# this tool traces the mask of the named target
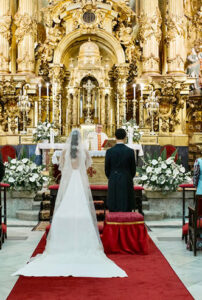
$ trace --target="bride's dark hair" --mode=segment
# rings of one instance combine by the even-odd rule
[[[75,159],[77,156],[78,147],[79,139],[79,132],[76,130],[72,132],[71,142],[71,146],[70,155],[72,159]]]

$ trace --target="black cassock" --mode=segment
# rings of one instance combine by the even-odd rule
[[[131,211],[134,207],[134,199],[133,178],[135,175],[136,171],[135,156],[134,152],[135,151],[123,144],[117,144],[109,150],[107,150],[105,160],[105,173],[108,179],[108,187],[107,206],[110,211],[119,212],[117,211],[124,212]]]

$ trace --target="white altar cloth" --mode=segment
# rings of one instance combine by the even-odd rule
[[[55,164],[59,164],[59,158],[61,155],[62,149],[63,149],[65,144],[55,144],[50,146],[49,145],[51,144],[37,144],[39,145],[39,149],[47,150],[48,149],[52,149],[56,150],[53,155],[52,158],[52,163]],[[127,144],[127,146],[136,151],[136,150],[140,151],[138,152],[138,156],[143,156],[144,154],[142,147],[142,145],[138,144],[130,144],[132,145]],[[93,151],[89,151],[90,156],[93,157],[104,157],[106,153],[106,150],[100,150],[102,151],[96,150],[91,150]],[[44,145],[48,145],[48,147],[44,147]],[[41,145],[43,145],[42,147],[41,149]],[[56,145],[56,148],[55,146]]]

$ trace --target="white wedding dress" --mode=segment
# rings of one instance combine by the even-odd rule
[[[120,268],[104,254],[103,247],[98,233],[94,206],[92,201],[87,194],[91,195],[86,172],[82,172],[81,161],[86,162],[85,152],[80,143],[79,158],[80,162],[78,168],[72,168],[71,163],[63,162],[64,166],[62,169],[62,177],[55,207],[55,211],[47,241],[47,244],[44,252],[31,259],[29,263],[16,272],[14,275],[35,276],[39,277],[44,276],[63,276],[86,277],[99,277],[103,278],[112,277],[127,277],[126,273]],[[69,147],[67,142],[65,160],[71,161],[68,156]]]

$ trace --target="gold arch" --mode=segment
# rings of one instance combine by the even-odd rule
[[[112,49],[117,59],[117,63],[120,64],[125,63],[125,54],[120,44],[115,37],[114,37],[110,34],[99,29],[95,29],[92,34],[82,34],[82,36],[86,36],[86,38],[90,36],[94,41],[93,37],[97,37],[104,41],[105,44],[111,49]],[[63,58],[65,54],[66,49],[74,42],[79,38],[81,37],[81,33],[79,29],[72,32],[63,38],[58,45],[54,53],[54,57],[53,62],[55,64],[61,64],[63,60]]]

